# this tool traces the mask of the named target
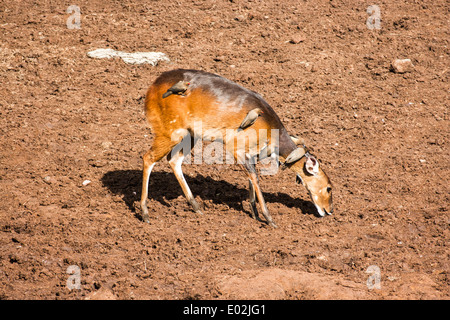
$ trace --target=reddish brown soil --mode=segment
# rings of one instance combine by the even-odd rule
[[[381,1],[381,30],[369,30],[366,25],[368,1],[168,1],[154,2],[73,0],[81,9],[81,29],[69,30],[66,25],[68,1],[1,1],[0,7],[0,299],[254,299],[449,299],[449,120],[448,107],[449,60],[448,5],[447,1]],[[335,214],[319,219],[305,189],[295,183],[295,175],[288,170],[261,178],[261,186],[278,230],[251,219],[246,178],[236,165],[184,165],[186,179],[203,208],[204,216],[193,214],[165,159],[154,167],[149,198],[150,224],[141,223],[137,204],[140,194],[142,154],[148,149],[152,135],[142,113],[146,88],[164,71],[176,68],[192,68],[215,72],[262,94],[281,117],[289,131],[304,138],[321,160],[334,185]],[[155,66],[126,64],[120,59],[90,59],[85,53],[102,47],[125,51],[162,51],[172,60]],[[410,58],[416,69],[402,75],[389,71],[392,59]],[[70,264],[81,268],[81,288],[69,290],[66,284]],[[380,289],[368,290],[366,270],[372,265],[380,267]],[[93,182],[83,187],[85,179]]]

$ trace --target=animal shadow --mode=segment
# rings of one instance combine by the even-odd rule
[[[238,211],[243,211],[250,215],[249,211],[245,210],[242,204],[243,200],[248,200],[249,193],[248,189],[237,186],[224,180],[215,180],[208,176],[198,174],[194,177],[185,176],[186,181],[190,187],[194,196],[198,196],[203,200],[210,200],[215,204],[226,204],[230,207]],[[135,209],[135,202],[140,200],[141,195],[142,171],[138,170],[116,170],[105,173],[101,180],[103,185],[109,189],[112,193],[122,196],[124,202],[137,217],[140,217]],[[171,207],[169,201],[184,195],[180,186],[172,172],[161,172],[153,171],[150,176],[149,191],[148,198],[159,202],[166,207]],[[310,201],[306,201],[299,198],[294,198],[285,193],[279,192],[274,193],[266,192],[262,192],[267,203],[280,203],[292,208],[297,208],[304,214],[310,214],[317,215],[314,205]]]

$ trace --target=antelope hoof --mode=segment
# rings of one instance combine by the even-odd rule
[[[201,215],[203,215],[203,213],[200,208],[199,204],[198,204],[193,198],[190,202],[195,212]]]
[[[148,211],[147,205],[146,201],[143,203],[141,203],[141,209],[142,213],[141,218],[143,222],[150,223],[150,221]]]
[[[274,228],[278,228],[276,224],[272,221],[271,220],[268,224],[272,227]]]
[[[142,217],[142,221],[146,223],[150,223],[149,215],[147,214],[143,214]]]

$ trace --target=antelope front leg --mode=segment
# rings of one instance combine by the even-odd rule
[[[142,183],[141,202],[140,202],[142,213],[142,220],[145,222],[149,223],[150,221],[148,212],[147,201],[148,194],[149,178],[152,170],[155,164],[156,163],[151,160],[151,154],[152,153],[148,152],[144,155],[143,160],[143,179]]]
[[[192,206],[195,212],[199,214],[202,214],[202,212],[199,205],[195,199],[186,181],[185,180],[181,167],[184,157],[184,156],[183,152],[178,152],[174,155],[173,155],[169,161],[169,163],[186,197],[188,201]]]

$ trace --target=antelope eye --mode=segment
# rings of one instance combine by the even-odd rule
[[[329,194],[332,190],[332,188],[331,187],[327,187],[327,189],[326,189]]]

